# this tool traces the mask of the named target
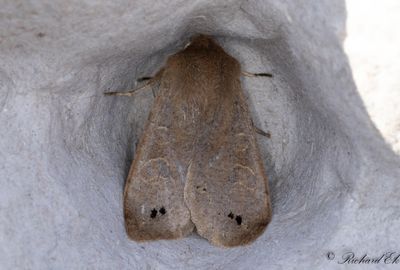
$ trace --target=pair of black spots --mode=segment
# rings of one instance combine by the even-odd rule
[[[231,211],[228,215],[229,218],[234,219],[235,219],[238,225],[241,225],[242,221],[242,217],[239,215],[238,214],[235,218],[235,216]]]
[[[166,213],[166,211],[164,207],[162,207],[158,210],[154,208],[151,211],[150,218],[154,219],[155,217],[156,219],[158,212],[161,215],[165,215]],[[242,221],[242,217],[239,215],[235,216],[231,211],[227,216],[232,219],[235,219],[238,225],[241,225]],[[205,191],[204,187],[203,190],[204,191]]]
[[[166,211],[164,207],[161,207],[157,212],[157,209],[153,208],[151,211],[150,218],[154,218],[153,219],[157,217],[157,213],[161,213],[159,214],[164,215],[166,214]]]
[[[196,230],[199,235],[207,239],[214,245],[228,247],[249,244],[262,234],[271,219],[271,209],[268,183],[256,140],[256,132],[263,133],[254,128],[246,101],[240,85],[240,75],[255,76],[241,71],[240,64],[208,36],[198,36],[183,50],[169,57],[166,64],[145,86],[154,86],[156,81],[159,89],[136,151],[124,189],[124,214],[127,233],[133,240],[142,241],[183,238]],[[114,92],[107,95],[133,95],[135,90],[128,92]],[[272,77],[266,73],[258,75]]]

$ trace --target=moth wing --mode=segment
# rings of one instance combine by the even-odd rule
[[[124,196],[124,212],[126,229],[128,234],[133,240],[142,241],[164,239],[174,239],[183,237],[191,233],[194,227],[190,219],[190,213],[184,202],[183,192],[184,187],[175,151],[173,151],[174,134],[173,136],[168,127],[172,120],[172,115],[168,111],[170,108],[170,96],[166,93],[157,95],[152,109],[141,138],[125,185]]]
[[[256,137],[246,102],[239,85],[235,95],[220,104],[221,113],[213,117],[214,121],[203,135],[196,152],[189,167],[187,181],[185,185],[185,200],[191,212],[191,218],[196,227],[198,233],[215,245],[229,247],[247,244],[255,240],[265,229],[271,218],[271,210],[267,179],[262,162],[257,144]]]

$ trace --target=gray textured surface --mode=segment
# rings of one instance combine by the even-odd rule
[[[384,142],[370,120],[355,87],[342,45],[346,17],[343,1],[220,1],[172,1],[153,3],[146,1],[3,1],[0,16],[0,124],[0,185],[0,269],[268,269],[338,269],[337,262],[326,260],[326,252],[332,251],[339,255],[347,251],[377,255],[390,250],[400,252],[399,159]],[[213,247],[206,241],[195,235],[183,240],[138,244],[128,240],[124,229],[122,213],[122,190],[137,139],[140,134],[152,100],[152,93],[144,91],[133,98],[103,97],[102,91],[132,89],[136,78],[152,74],[159,69],[167,55],[182,48],[191,34],[199,32],[214,35],[222,46],[241,62],[244,69],[253,72],[273,72],[274,79],[243,78],[243,87],[247,93],[255,123],[272,134],[272,139],[259,138],[270,182],[274,218],[264,234],[254,245],[226,250]],[[386,269],[386,265],[372,266]]]

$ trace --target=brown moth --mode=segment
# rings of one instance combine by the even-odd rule
[[[271,218],[271,210],[267,179],[257,144],[255,132],[240,82],[241,69],[239,63],[210,38],[206,36],[198,36],[183,50],[169,57],[165,66],[153,79],[159,82],[159,91],[157,95],[141,138],[126,183],[124,193],[124,213],[127,232],[131,239],[138,241],[180,238],[189,235],[196,227],[197,233],[215,245],[229,247],[251,243],[264,231]]]

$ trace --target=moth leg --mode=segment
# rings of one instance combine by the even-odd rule
[[[259,127],[253,125],[254,131],[259,134],[268,138],[271,138],[271,134],[270,133],[265,131],[260,128],[257,128]]]
[[[137,81],[137,82],[141,82],[150,80],[154,77],[140,77],[142,78],[138,78]]]
[[[268,138],[271,138],[271,134],[270,133],[263,130],[255,125],[253,121],[251,121],[251,123],[255,132],[259,134]]]
[[[244,71],[241,71],[241,72],[243,76],[252,77],[272,77],[274,76],[270,73],[252,73]]]

